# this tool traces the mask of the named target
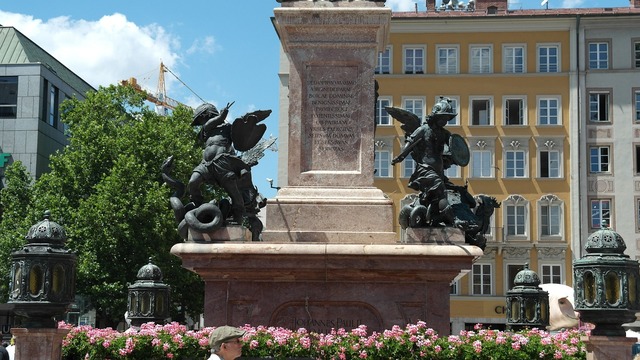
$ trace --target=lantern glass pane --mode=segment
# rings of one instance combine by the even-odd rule
[[[138,314],[139,314],[138,304],[137,299],[137,297],[135,293],[130,293],[129,298],[129,315]]]
[[[536,303],[534,299],[529,298],[525,300],[525,314],[526,320],[530,322],[536,319]]]
[[[144,292],[146,293],[141,294],[140,303],[140,313],[143,315],[149,315],[150,313],[150,297],[149,293]]]
[[[518,299],[514,298],[511,303],[511,320],[514,322],[520,322],[521,315],[520,314],[520,303]]]
[[[62,294],[65,275],[65,273],[64,268],[59,264],[57,264],[54,268],[53,272],[52,287],[52,292],[54,295],[58,295]]]
[[[36,265],[31,268],[29,275],[29,293],[34,296],[39,294],[43,287],[43,272],[41,266]]]
[[[12,297],[16,298],[20,295],[21,291],[21,285],[22,269],[20,265],[21,264],[15,263],[15,268],[13,280],[13,284]]]
[[[541,301],[541,319],[543,323],[547,323],[549,319],[548,318],[548,306],[547,302],[543,301]]]
[[[605,295],[607,302],[611,305],[617,304],[620,299],[620,292],[621,288],[620,283],[620,279],[618,275],[615,271],[611,271],[606,274],[605,279]]]
[[[596,294],[595,288],[596,290],[595,279],[592,272],[585,272],[584,277],[584,288],[585,300],[588,304],[592,304],[595,302]]]
[[[163,294],[159,293],[157,295],[156,293],[155,306],[155,313],[159,315],[163,314],[164,313],[165,303],[165,298]]]
[[[631,304],[636,304],[637,300],[637,293],[636,295],[637,288],[636,284],[637,280],[635,274],[629,274],[629,300]]]

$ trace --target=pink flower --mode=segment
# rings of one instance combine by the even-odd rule
[[[474,350],[476,353],[480,353],[482,350],[482,342],[479,340],[477,340],[473,342],[473,346]]]

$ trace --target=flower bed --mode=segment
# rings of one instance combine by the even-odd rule
[[[580,338],[585,333],[575,330],[550,334],[541,330],[533,329],[515,333],[484,329],[478,325],[474,331],[463,331],[459,335],[439,336],[422,321],[403,328],[396,326],[381,333],[367,331],[364,325],[350,331],[339,329],[327,334],[311,333],[302,328],[294,331],[289,329],[246,325],[243,352],[244,358],[301,359],[468,359],[514,360],[547,359],[586,359],[586,349]],[[96,329],[86,326],[72,327],[63,344],[63,360],[90,359],[94,360],[137,359],[143,360],[158,359],[206,359],[209,355],[208,337],[213,328],[191,331],[176,323],[161,325],[147,323],[138,330],[130,329],[122,333],[111,329]]]

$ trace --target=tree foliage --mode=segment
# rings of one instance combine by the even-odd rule
[[[33,200],[32,190],[33,180],[26,168],[21,162],[18,161],[7,167],[4,175],[6,185],[0,192],[0,203],[2,207],[2,220],[0,223],[0,258],[7,260],[0,262],[0,301],[4,303],[8,300],[8,288],[11,263],[11,253],[21,247],[25,242],[25,236],[29,227],[33,224],[28,214],[28,208]]]
[[[13,219],[22,211],[33,219],[47,209],[51,211],[53,220],[64,226],[67,232],[67,247],[78,254],[77,294],[86,295],[96,310],[101,326],[112,326],[121,321],[126,310],[128,285],[136,281],[137,271],[151,259],[163,271],[163,281],[171,286],[173,303],[172,316],[179,320],[183,311],[195,317],[203,309],[203,285],[198,276],[181,267],[180,259],[170,254],[171,246],[183,240],[177,235],[175,220],[168,201],[171,190],[163,184],[160,171],[161,163],[171,154],[176,158],[174,173],[177,178],[187,179],[193,166],[200,161],[201,151],[195,144],[195,134],[190,125],[192,113],[190,109],[179,107],[169,116],[160,116],[144,105],[144,98],[130,87],[110,86],[88,94],[85,100],[71,99],[62,103],[61,120],[69,126],[69,145],[51,157],[50,166],[51,171],[41,176],[33,185],[31,205],[25,210],[10,210]],[[19,196],[14,194],[1,199],[9,201]],[[6,216],[1,225],[8,221]]]

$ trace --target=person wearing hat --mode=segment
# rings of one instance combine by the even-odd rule
[[[241,338],[245,335],[245,331],[231,326],[220,326],[212,331],[209,336],[209,343],[212,353],[208,360],[234,360],[241,356],[243,343]]]

